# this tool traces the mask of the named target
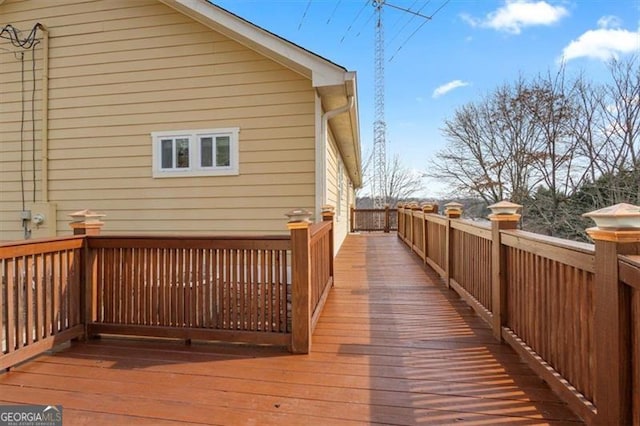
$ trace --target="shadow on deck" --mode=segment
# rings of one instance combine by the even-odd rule
[[[461,299],[438,283],[439,278],[415,259],[393,234],[350,235],[335,262],[335,284],[316,329],[311,355],[291,355],[283,349],[240,345],[195,344],[189,347],[176,342],[105,339],[73,344],[54,354],[43,355],[0,376],[0,403],[62,404],[65,425],[80,424],[373,424],[565,424],[579,421],[508,346],[496,343],[490,330]]]

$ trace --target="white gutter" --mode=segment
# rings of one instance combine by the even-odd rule
[[[335,116],[348,112],[355,106],[355,97],[349,94],[346,104],[335,109],[327,111],[321,115],[321,128],[319,144],[316,148],[316,200],[315,217],[320,218],[322,206],[328,203],[327,184],[327,151],[329,143],[328,130],[328,121]]]
[[[334,117],[343,113],[347,112],[353,108],[355,100],[353,95],[348,96],[347,104],[341,107],[328,111],[323,114],[323,124],[325,124],[325,128],[328,120]]]

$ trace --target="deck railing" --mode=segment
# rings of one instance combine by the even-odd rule
[[[293,353],[308,353],[311,347],[311,335],[333,282],[333,213],[323,213],[324,222],[313,225],[305,221],[290,223],[291,235],[258,237],[217,237],[115,236],[88,235],[0,244],[0,370],[8,368],[69,340],[100,334],[110,334],[287,345]]]
[[[311,276],[311,293],[310,297],[312,318],[312,331],[314,330],[323,308],[330,289],[333,285],[333,230],[330,222],[323,222],[312,226],[310,232],[310,263],[312,271]]]
[[[351,232],[374,232],[379,231],[387,233],[398,229],[398,210],[386,207],[383,209],[361,209],[351,208]]]
[[[81,309],[82,285],[82,256],[83,238],[73,237],[37,242],[19,242],[3,244],[0,248],[0,370],[16,364],[66,341],[81,336],[84,332]]]
[[[510,344],[569,405],[574,411],[589,423],[612,424],[640,424],[640,302],[640,237],[621,242],[596,240],[596,245],[567,241],[516,230],[517,221],[504,220],[505,216],[495,216],[489,224],[436,215],[413,205],[400,205],[398,212],[399,226],[398,237],[441,276],[447,286],[455,290],[483,318],[491,325],[497,338]]]
[[[291,299],[289,260],[290,241],[288,236],[255,238],[235,237],[186,238],[176,237],[123,237],[99,236],[87,240],[92,271],[93,300],[88,332],[92,334],[104,333],[170,337],[188,339],[223,340],[240,340],[256,343],[286,344],[290,327],[290,311],[286,302]]]

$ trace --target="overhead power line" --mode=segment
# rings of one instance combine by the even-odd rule
[[[313,0],[309,0],[305,9],[302,17],[298,26],[298,30],[300,30],[302,26],[304,20],[306,16],[312,1]]]
[[[358,12],[356,16],[352,21],[345,32],[340,41],[340,43],[342,43],[352,28],[354,24],[358,19],[362,13],[366,8],[369,4],[369,0],[365,0],[364,4],[360,10]]]
[[[412,14],[411,15],[409,19],[408,19],[402,27],[387,43],[387,47],[389,47],[394,40],[399,36],[410,23],[414,21],[415,18],[420,15]],[[420,14],[425,7],[430,3],[430,0],[429,0],[418,9],[417,13]]]
[[[334,16],[342,0],[339,0],[336,4],[331,14],[326,23],[327,24],[329,24],[331,20]]]
[[[427,19],[411,33],[411,34],[397,49],[390,58],[389,61],[390,63],[398,53],[413,37],[424,25],[432,20],[434,16],[444,8],[451,0],[445,0],[438,9],[435,10],[430,16],[426,17]],[[418,16],[423,16],[422,14]]]

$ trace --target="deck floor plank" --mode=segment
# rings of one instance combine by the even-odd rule
[[[496,343],[489,328],[466,304],[438,283],[437,277],[420,263],[393,235],[369,234],[349,236],[335,263],[335,283],[314,335],[311,355],[291,355],[281,348],[195,343],[188,347],[179,342],[106,338],[72,345],[25,363],[0,376],[0,403],[63,404],[65,425],[106,424],[116,425],[227,424],[331,425],[348,424],[458,424],[481,425],[504,424],[580,424],[579,420],[508,346]]]

